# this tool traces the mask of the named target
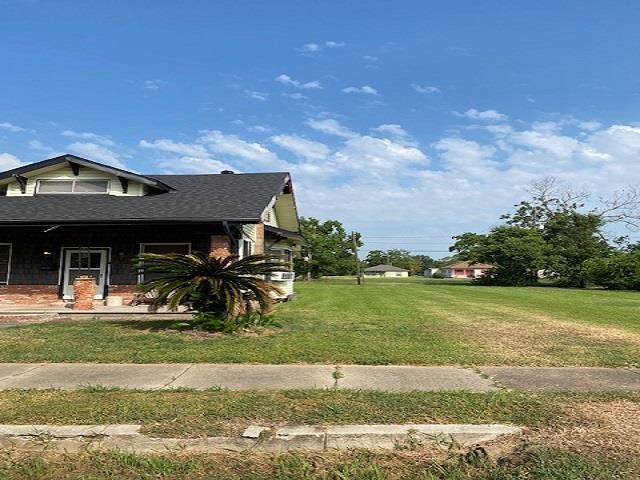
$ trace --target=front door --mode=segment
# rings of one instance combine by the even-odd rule
[[[83,276],[93,276],[96,282],[97,286],[95,299],[103,299],[104,295],[107,273],[107,249],[69,249],[65,250],[63,283],[63,299],[74,299],[73,283],[76,277]]]

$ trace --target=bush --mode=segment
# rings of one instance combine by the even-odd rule
[[[441,279],[445,278],[443,273],[439,271],[435,272],[431,275],[431,278],[437,279]]]
[[[587,280],[592,283],[613,290],[640,290],[640,252],[636,252],[622,253],[616,254],[609,257],[592,259],[585,262],[585,275]]]
[[[233,317],[226,317],[220,314],[204,312],[194,313],[192,320],[174,324],[173,328],[180,330],[197,330],[209,332],[234,333],[245,330],[252,330],[257,328],[276,327],[282,326],[270,315],[266,315],[258,313],[248,313]]]

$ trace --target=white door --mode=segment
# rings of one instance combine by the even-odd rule
[[[103,249],[70,249],[65,251],[64,271],[63,280],[63,299],[74,299],[73,284],[76,277],[81,276],[91,276],[95,278],[97,287],[95,299],[103,299],[107,274],[107,250]]]

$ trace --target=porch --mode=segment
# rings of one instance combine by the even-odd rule
[[[96,280],[95,311],[116,311],[104,304],[108,296],[119,297],[129,313],[129,308],[138,308],[146,312],[146,307],[131,307],[126,306],[137,295],[137,285],[145,279],[142,274],[134,269],[133,260],[139,253],[188,253],[197,251],[217,255],[237,254],[245,241],[252,245],[243,247],[253,252],[263,249],[264,240],[259,243],[256,235],[252,238],[245,238],[242,225],[200,224],[139,225],[111,225],[4,227],[0,231],[0,262],[0,312],[8,311],[12,305],[23,305],[32,310],[43,310],[70,313],[65,306],[74,301],[74,280],[79,276],[90,276]]]

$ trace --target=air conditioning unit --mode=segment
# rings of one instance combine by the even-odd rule
[[[294,280],[295,274],[294,272],[274,272],[269,275],[269,279],[272,281],[289,281]]]

